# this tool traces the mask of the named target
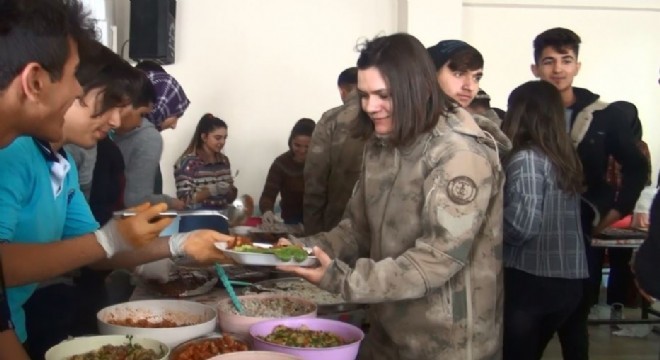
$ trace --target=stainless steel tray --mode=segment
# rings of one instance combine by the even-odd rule
[[[349,303],[325,304],[319,304],[317,303],[319,315],[345,313],[366,308],[366,305]],[[286,283],[297,282],[307,282],[304,279],[296,277],[285,277],[287,278],[270,279],[254,283],[262,288],[268,289],[277,288],[285,291]],[[240,293],[243,294],[249,291],[251,287],[246,287],[239,290]]]

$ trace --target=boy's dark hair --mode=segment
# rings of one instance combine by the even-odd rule
[[[579,51],[579,47],[581,43],[581,38],[576,33],[569,29],[558,27],[556,28],[549,29],[536,36],[533,42],[535,63],[538,64],[542,53],[545,48],[551,47],[556,51],[562,54],[568,53],[568,50],[573,50],[577,58]]]
[[[165,70],[161,65],[154,61],[150,60],[143,60],[136,64],[136,68],[145,72],[163,72],[167,73]]]
[[[440,70],[447,63],[450,70],[460,72],[482,70],[484,66],[484,60],[482,54],[475,48],[463,41],[459,40],[442,40],[435,45],[428,48],[428,52],[435,66],[436,70]]]
[[[466,71],[475,71],[484,68],[484,60],[482,55],[476,48],[470,47],[458,51],[450,56],[449,61],[448,67],[453,71],[465,72]]]
[[[138,96],[141,89],[140,78],[145,75],[140,71],[134,68],[122,58],[100,43],[96,42],[91,45],[87,54],[82,57],[76,76],[83,90],[83,97],[91,91],[95,89],[101,89],[98,95],[103,97],[99,107],[95,110],[92,116],[98,116],[113,108],[129,105]],[[93,104],[84,104],[90,106]]]
[[[152,105],[156,103],[157,99],[156,91],[154,85],[144,72],[139,71],[139,79],[137,85],[138,89],[135,97],[133,97],[132,106],[135,108]]]
[[[491,107],[490,102],[491,98],[490,97],[483,89],[479,89],[478,93],[477,94],[468,107],[472,107],[476,108],[481,107],[488,109],[492,108]]]
[[[339,74],[337,82],[337,86],[341,87],[342,86],[356,86],[357,84],[357,71],[358,71],[357,67],[351,67],[344,70]]]
[[[77,44],[80,57],[85,54],[91,41],[97,38],[95,24],[78,0],[32,0],[28,1],[14,0],[0,0],[0,91],[5,90],[17,75],[30,63],[36,62],[46,70],[50,75],[51,80],[56,81],[61,79],[64,66],[70,54],[68,40],[72,39]]]

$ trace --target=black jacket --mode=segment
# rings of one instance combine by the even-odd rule
[[[631,213],[640,194],[646,183],[649,169],[649,163],[636,145],[629,123],[625,121],[625,114],[615,107],[609,106],[593,112],[593,119],[577,149],[578,154],[583,166],[587,188],[583,196],[598,208],[600,215],[604,216],[609,210],[614,209],[625,215]],[[571,126],[575,125],[576,118],[583,109],[598,100],[599,96],[586,89],[573,87],[576,101],[570,108],[572,111]],[[610,154],[621,166],[622,185],[619,194],[615,196],[617,190],[606,183],[606,173]]]
[[[125,180],[124,173],[125,167],[122,154],[118,147],[111,139],[107,137],[97,143],[97,156],[96,163],[93,174],[89,204],[95,218],[102,226],[109,221],[112,217],[113,212],[124,209],[123,201],[124,197]]]
[[[634,269],[636,278],[641,288],[650,295],[655,298],[660,298],[660,204],[660,196],[656,195],[652,204],[649,217],[650,223],[647,239],[640,247],[635,257]]]

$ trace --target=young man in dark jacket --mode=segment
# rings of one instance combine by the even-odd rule
[[[570,134],[583,165],[586,187],[583,197],[582,224],[587,242],[587,253],[590,270],[590,280],[586,285],[583,303],[576,312],[562,327],[559,332],[564,359],[588,359],[588,337],[586,324],[589,310],[598,294],[600,282],[600,271],[602,252],[589,246],[591,236],[599,233],[613,223],[631,212],[646,182],[649,164],[637,147],[630,128],[624,120],[624,115],[619,109],[601,101],[599,96],[586,89],[572,87],[573,78],[578,74],[581,64],[577,61],[581,38],[571,30],[562,28],[555,28],[544,31],[534,39],[534,64],[530,67],[535,76],[551,83],[559,89],[566,109],[566,129]],[[621,165],[622,187],[616,198],[614,188],[607,184],[606,175],[608,160],[611,155]]]

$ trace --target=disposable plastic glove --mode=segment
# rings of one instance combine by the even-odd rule
[[[212,230],[197,230],[186,233],[180,233],[172,235],[169,241],[170,251],[173,257],[185,257],[193,260],[198,263],[205,264],[210,264],[215,262],[222,263],[232,263],[231,259],[226,256],[215,244],[224,243],[230,244],[234,241],[234,237],[216,232]]]
[[[175,266],[174,262],[171,259],[168,258],[144,264],[137,267],[136,266],[135,273],[143,278],[156,280],[162,283],[165,283],[172,279],[176,273]]]
[[[261,218],[263,223],[269,225],[273,225],[279,222],[276,215],[271,211],[270,210],[263,213]]]
[[[105,225],[94,233],[97,241],[103,248],[108,259],[118,252],[143,246],[158,237],[158,236],[163,229],[170,225],[173,219],[168,217],[159,217],[159,213],[167,210],[167,205],[163,203],[152,206],[146,203],[128,210],[134,211],[137,215],[118,219],[112,219]]]

